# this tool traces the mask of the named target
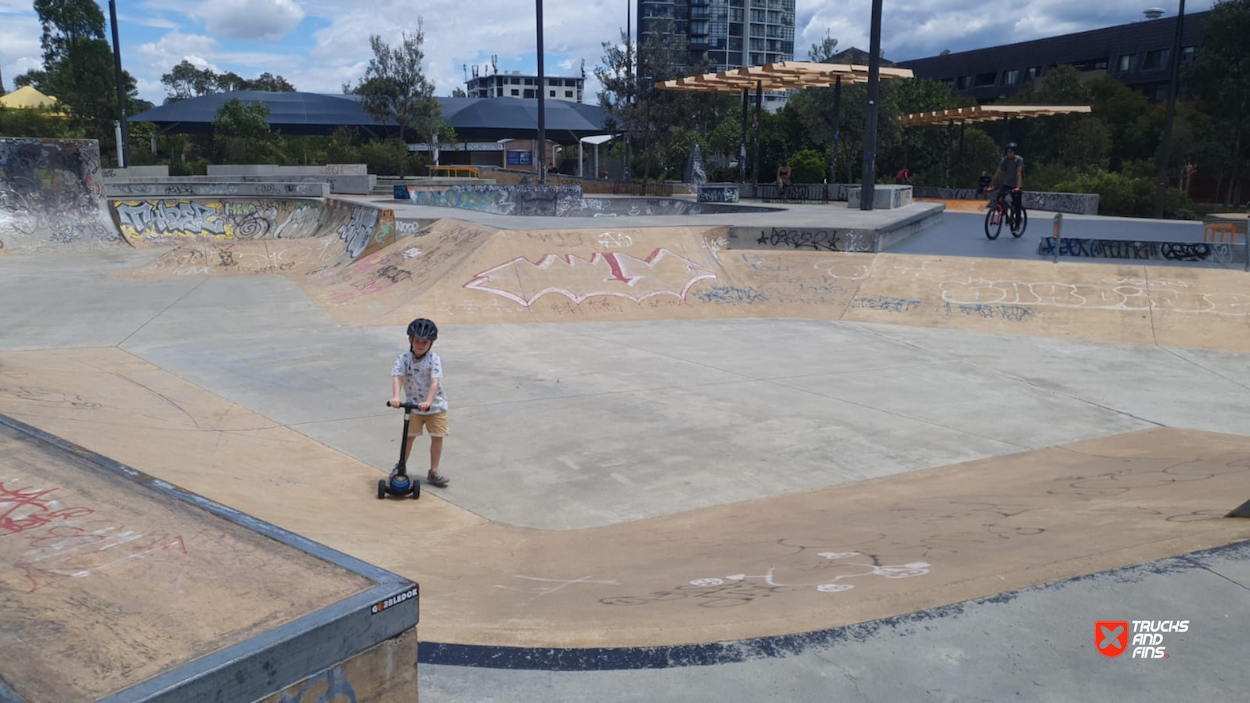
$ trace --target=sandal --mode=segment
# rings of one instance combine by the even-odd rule
[[[449,484],[449,480],[440,474],[434,471],[430,471],[427,475],[427,482],[433,486],[444,487]]]

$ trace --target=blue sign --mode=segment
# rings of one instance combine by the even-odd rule
[[[511,150],[507,152],[507,163],[510,165],[532,165],[532,152],[527,150],[523,151],[515,151]]]

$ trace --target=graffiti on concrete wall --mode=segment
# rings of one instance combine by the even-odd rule
[[[685,301],[691,288],[701,280],[716,278],[716,274],[702,265],[664,248],[656,248],[645,260],[623,253],[595,253],[588,259],[569,254],[563,255],[549,254],[534,262],[521,257],[480,272],[462,286],[467,289],[483,291],[504,297],[524,307],[531,307],[536,300],[549,293],[563,295],[578,304],[594,296],[610,296],[626,298],[636,303],[655,296],[672,296]]]
[[[1131,311],[1165,310],[1170,312],[1240,317],[1250,316],[1250,294],[1201,292],[1191,282],[1162,278],[1149,280],[1128,278],[1110,278],[1088,283],[1063,283],[1047,281],[1025,281],[969,277],[964,279],[941,281],[942,302],[965,306],[986,305],[1067,308],[1071,309]]]
[[[1038,254],[1048,256],[1069,256],[1078,257],[1230,263],[1238,259],[1239,249],[1228,243],[1137,241],[1082,238],[1061,238],[1045,237],[1039,243]]]
[[[697,202],[717,202],[734,203],[739,202],[739,190],[738,186],[713,186],[703,185],[698,188],[697,197]]]
[[[118,238],[105,209],[104,191],[98,143],[94,140],[55,140],[16,138],[0,138],[0,250],[33,251],[77,245],[117,244]]]
[[[1065,213],[1094,215],[1098,214],[1099,194],[1036,192],[1027,190],[1023,192],[1022,203],[1026,209]],[[918,198],[930,198],[956,200],[987,200],[987,194],[979,189],[963,188],[914,187],[914,196]]]
[[[581,189],[577,186],[511,185],[454,185],[450,186],[407,186],[408,198],[418,205],[467,209],[506,215],[562,216],[576,208],[581,197]],[[395,194],[400,195],[398,185]]]
[[[371,242],[378,223],[380,211],[372,208],[357,208],[352,213],[348,222],[339,227],[337,233],[341,240],[345,242],[348,255],[353,258],[359,256]]]
[[[871,234],[852,230],[829,228],[786,228],[782,227],[760,228],[731,227],[729,234],[729,248],[765,248],[788,249],[840,252],[873,252],[875,244],[874,238]]]
[[[162,200],[115,201],[113,205],[121,233],[132,243],[156,244],[184,242],[189,239],[249,241],[277,236],[284,203],[273,201]],[[296,211],[303,209],[313,210],[311,214],[301,214],[295,221],[307,227],[307,218],[315,217],[317,204],[294,201],[287,206]]]

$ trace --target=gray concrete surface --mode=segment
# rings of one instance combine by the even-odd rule
[[[456,481],[447,500],[493,520],[544,529],[579,529],[833,485],[1163,425],[1250,434],[1250,421],[1242,411],[1250,397],[1242,378],[1248,355],[1086,343],[897,326],[798,320],[714,320],[710,321],[447,326],[435,349],[442,355],[453,414],[441,468]],[[113,345],[375,467],[388,470],[397,455],[401,415],[383,406],[390,393],[390,367],[405,345],[401,327],[339,327],[288,280],[273,276],[162,283],[110,281],[90,258],[42,257],[5,261],[0,295],[33,301],[0,336],[2,349]],[[425,461],[423,441],[413,450],[416,468]],[[132,307],[113,316],[106,311],[114,304]]]
[[[448,326],[436,349],[443,355],[454,414],[443,467],[455,482],[440,496],[494,520],[567,530],[772,495],[1161,425],[1249,434],[1247,369],[1250,355],[1027,338],[897,326],[791,320],[736,320],[695,322]],[[704,700],[939,700],[1239,700],[1250,682],[1244,662],[1244,623],[1250,609],[1250,546],[921,613],[815,638],[797,653],[735,663],[663,669],[562,673],[421,665],[423,701]],[[378,468],[379,476],[394,463],[401,416],[384,408],[391,363],[403,347],[402,329],[340,327],[283,277],[153,282],[109,281],[109,269],[139,265],[165,252],[118,249],[112,253],[0,258],[0,350],[116,346]],[[1190,619],[1191,631],[1168,641],[1169,660],[1104,659],[1093,648],[1094,620]],[[959,235],[994,246],[1017,244],[961,227]],[[1099,218],[1089,227],[1125,227]]]
[[[773,226],[881,230],[925,212],[940,216],[944,206],[934,203],[915,203],[898,209],[865,211],[848,208],[844,201],[817,205],[791,205],[742,200],[738,205],[777,208],[780,212],[751,212],[669,216],[607,217],[515,217],[469,210],[415,205],[408,201],[371,197],[359,199],[381,206],[394,208],[396,218],[453,218],[490,225],[500,229],[527,230],[604,228],[689,226],[694,227],[729,226]],[[618,196],[587,195],[596,198],[610,198]],[[686,200],[694,202],[693,196],[686,196]]]
[[[1027,230],[1021,238],[1013,238],[1006,226],[996,241],[987,239],[983,229],[984,214],[947,210],[936,224],[889,248],[888,253],[939,255],[1022,259],[1050,261],[1051,257],[1038,255],[1039,238],[1052,236],[1054,212],[1031,212]],[[1067,237],[1154,241],[1203,242],[1204,225],[1200,222],[1099,217],[1064,214],[1061,235]],[[1132,265],[1140,265],[1243,269],[1243,263],[1176,262],[1149,260],[1131,260]],[[1129,260],[1062,256],[1059,260],[1067,262],[1109,263],[1125,262]]]
[[[658,669],[563,672],[471,668],[423,664],[419,673],[422,701],[526,702],[611,701],[622,703],[681,700],[694,702],[761,701],[795,703],[917,701],[951,703],[1025,701],[1042,703],[1220,701],[1243,701],[1250,684],[1250,669],[1244,665],[1244,629],[1250,602],[1250,542],[1206,553],[1164,560],[835,631],[809,635],[807,643],[786,642],[798,652],[731,663]],[[1132,659],[1132,651],[1111,660],[1095,650],[1095,622],[1103,620],[1190,620],[1188,632],[1163,636],[1166,659]]]

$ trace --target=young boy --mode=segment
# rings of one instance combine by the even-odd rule
[[[422,434],[423,428],[428,430],[431,438],[430,455],[430,468],[426,480],[433,486],[444,487],[450,482],[438,471],[444,437],[448,434],[447,401],[442,388],[441,358],[430,349],[439,334],[436,325],[428,319],[418,318],[408,325],[409,350],[400,354],[392,370],[393,384],[393,398],[387,403],[392,407],[401,407],[400,392],[402,387],[408,402],[418,402],[417,410],[412,413],[404,454],[404,466],[409,457],[415,437]]]

